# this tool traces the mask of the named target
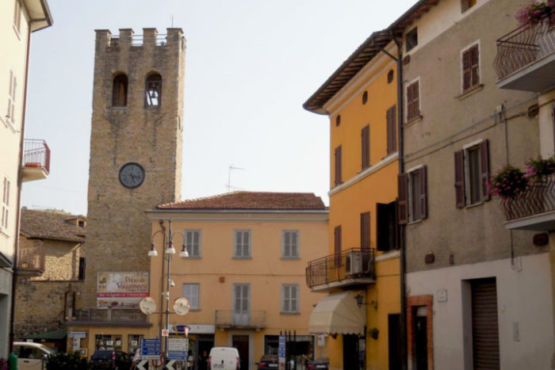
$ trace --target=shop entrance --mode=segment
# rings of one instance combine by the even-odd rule
[[[238,349],[240,358],[241,369],[249,369],[249,335],[232,335],[232,346]]]

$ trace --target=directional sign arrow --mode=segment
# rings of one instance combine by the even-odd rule
[[[142,366],[144,365],[149,361],[147,360],[141,360],[137,365],[137,369],[142,370],[146,370],[146,368]]]
[[[170,360],[166,365],[166,369],[169,370],[176,370],[173,367],[173,362],[174,364],[175,360]]]

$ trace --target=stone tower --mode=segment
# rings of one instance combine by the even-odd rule
[[[180,199],[185,40],[181,29],[169,28],[166,35],[158,35],[155,28],[144,28],[142,37],[134,36],[132,29],[119,29],[119,37],[112,37],[109,30],[96,30],[96,39],[88,196],[88,221],[86,243],[87,256],[85,285],[81,298],[82,308],[97,308],[97,278],[99,272],[110,272],[149,271],[148,251],[150,247],[151,224],[147,220],[144,211],[162,203],[173,202]]]

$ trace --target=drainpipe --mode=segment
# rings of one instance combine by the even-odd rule
[[[23,105],[20,135],[20,146],[18,164],[17,189],[17,197],[16,212],[17,216],[16,221],[14,248],[13,268],[11,294],[10,320],[9,329],[9,353],[13,353],[13,342],[15,338],[14,326],[15,318],[16,287],[19,246],[20,213],[21,194],[22,182],[22,166],[24,143],[25,114],[26,108],[27,92],[30,52],[30,40],[31,30],[29,27],[27,38],[25,81],[23,100]]]

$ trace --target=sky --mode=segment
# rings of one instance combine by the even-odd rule
[[[254,191],[313,192],[329,204],[329,117],[305,111],[301,106],[372,32],[385,28],[404,13],[416,0],[373,1],[365,0],[100,0],[92,1],[48,0],[54,23],[52,27],[32,33],[25,138],[45,139],[51,149],[51,169],[47,179],[23,184],[22,206],[34,209],[56,209],[86,216],[91,119],[95,29],[108,29],[116,36],[119,28],[133,28],[136,34],[142,34],[142,28],[156,27],[162,35],[170,26],[182,28],[186,37],[182,187],[182,200],[210,196],[236,190]]]

